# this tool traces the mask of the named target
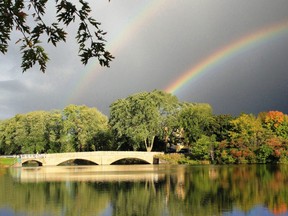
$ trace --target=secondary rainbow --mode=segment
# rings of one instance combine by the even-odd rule
[[[109,43],[107,44],[107,48],[111,53],[117,57],[116,53],[126,44],[130,42],[129,41],[136,33],[142,29],[140,28],[145,28],[145,26],[149,21],[151,19],[162,10],[164,10],[167,4],[165,0],[149,0],[151,1],[146,1],[140,5],[138,9],[135,14],[131,17],[124,27],[119,31],[110,39],[108,39]],[[81,76],[78,80],[74,87],[69,93],[67,101],[64,101],[65,104],[69,104],[72,100],[82,96],[82,95],[93,80],[95,80],[97,76],[99,76],[103,70],[103,69],[99,64],[97,60],[90,60],[94,62],[89,63],[86,67],[85,71],[83,71]]]
[[[245,36],[223,47],[212,54],[185,72],[175,81],[165,88],[164,92],[175,93],[179,90],[185,86],[199,75],[209,71],[212,72],[213,67],[215,67],[222,62],[226,60],[232,56],[237,54],[248,49],[253,45],[257,45],[259,43],[265,42],[270,39],[278,35],[282,35],[283,34],[288,33],[288,19],[283,22],[279,23],[266,27],[255,32],[251,34]]]

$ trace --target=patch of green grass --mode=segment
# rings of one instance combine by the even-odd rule
[[[9,166],[13,165],[17,162],[17,158],[0,158],[0,166]]]

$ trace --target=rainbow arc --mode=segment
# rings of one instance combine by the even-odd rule
[[[279,23],[269,26],[247,35],[221,48],[207,57],[191,68],[183,73],[173,82],[164,89],[165,92],[171,93],[175,93],[181,89],[201,74],[207,73],[208,71],[212,72],[211,68],[212,69],[223,62],[228,59],[232,56],[236,55],[241,52],[247,50],[254,45],[260,43],[266,43],[271,39],[279,35],[286,34],[288,33],[288,19],[283,22]]]

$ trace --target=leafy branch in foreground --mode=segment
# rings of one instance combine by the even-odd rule
[[[0,3],[0,52],[6,54],[8,50],[8,43],[10,40],[11,32],[15,30],[21,33],[21,38],[15,42],[17,43],[22,42],[20,50],[22,55],[22,63],[21,65],[23,72],[31,68],[37,63],[38,63],[42,72],[46,72],[46,65],[49,60],[48,55],[43,47],[40,38],[47,39],[47,43],[52,43],[52,45],[56,47],[59,42],[66,41],[67,32],[61,27],[61,24],[66,27],[77,20],[79,24],[78,30],[76,34],[76,40],[79,46],[79,55],[82,63],[86,65],[91,57],[96,57],[98,60],[100,65],[108,67],[110,62],[114,57],[106,50],[105,45],[106,42],[104,38],[106,34],[100,27],[101,23],[97,22],[94,18],[90,16],[91,10],[89,3],[82,0],[78,0],[77,4],[73,4],[71,1],[63,0],[55,0],[56,14],[56,21],[48,25],[44,20],[46,9],[46,4],[49,0],[2,0]]]

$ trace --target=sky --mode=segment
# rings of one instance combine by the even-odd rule
[[[256,114],[263,111],[277,110],[288,114],[288,0],[190,0],[144,0],[140,1],[131,0],[89,1],[93,11],[92,16],[101,22],[101,26],[107,33],[106,37],[108,50],[116,57],[109,68],[100,67],[96,59],[91,59],[86,66],[82,65],[78,56],[78,47],[74,39],[76,27],[69,27],[67,42],[59,44],[56,48],[45,45],[50,58],[45,75],[40,71],[38,65],[22,74],[20,48],[15,42],[20,37],[13,33],[8,53],[0,56],[0,119],[10,118],[20,113],[25,113],[38,110],[49,110],[62,109],[70,104],[83,105],[95,107],[103,113],[109,116],[109,106],[116,100],[140,92],[157,89],[169,92],[177,96],[180,101],[203,103],[208,103],[212,106],[214,114],[227,114],[238,115],[243,112]],[[48,13],[45,18],[48,22],[54,19],[53,1],[49,1],[47,8]]]

